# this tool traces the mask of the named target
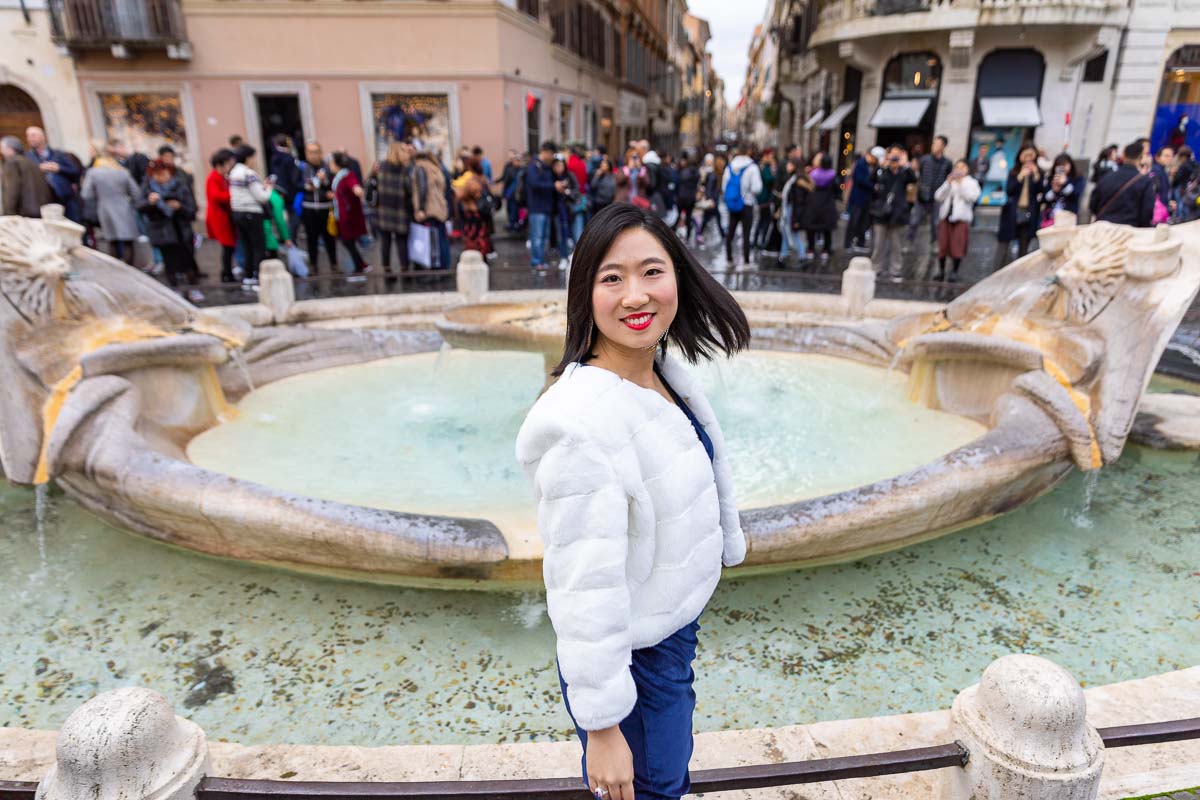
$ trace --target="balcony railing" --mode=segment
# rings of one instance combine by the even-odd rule
[[[186,45],[187,39],[183,15],[178,0],[49,0],[52,24],[52,34],[56,43],[70,48],[174,46]]]
[[[843,23],[884,16],[952,10],[973,11],[992,16],[979,18],[980,24],[1013,24],[1022,20],[1027,15],[1032,15],[1033,21],[1044,24],[1079,22],[1094,22],[1108,13],[1129,7],[1129,0],[825,0],[819,8],[817,30],[814,36],[820,43],[830,30]],[[926,23],[912,22],[919,27]]]

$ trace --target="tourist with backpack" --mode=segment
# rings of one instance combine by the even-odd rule
[[[742,232],[742,267],[750,264],[751,228],[757,195],[762,191],[762,178],[757,166],[749,154],[749,146],[744,144],[738,147],[738,152],[725,170],[722,183],[722,198],[729,215],[729,224],[725,238],[727,264],[733,265],[733,241],[740,225]]]

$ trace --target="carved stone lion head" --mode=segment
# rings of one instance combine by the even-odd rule
[[[1108,305],[1120,289],[1125,279],[1125,265],[1129,254],[1128,245],[1134,229],[1105,222],[1096,222],[1080,229],[1067,246],[1061,264],[1055,272],[1055,281],[1060,291],[1050,309],[1051,317],[1077,324],[1089,322]]]
[[[52,317],[61,318],[76,317],[80,311],[79,304],[66,284],[71,270],[67,232],[63,230],[64,224],[79,228],[70,222],[7,216],[0,218],[0,293],[24,316],[31,321]]]

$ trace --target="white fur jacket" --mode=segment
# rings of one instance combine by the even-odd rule
[[[733,566],[745,559],[746,543],[733,494],[730,466],[722,433],[709,403],[693,379],[674,358],[659,353],[661,370],[668,383],[690,408],[714,444],[712,463],[684,411],[652,390],[638,386],[602,368],[572,364],[531,409],[517,437],[516,456],[534,483],[549,616],[556,632],[558,657],[575,721],[585,730],[598,730],[620,723],[632,710],[637,696],[630,669],[631,650],[656,645],[700,615],[719,580],[722,564]]]

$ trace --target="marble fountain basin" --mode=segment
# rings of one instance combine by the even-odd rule
[[[371,489],[352,503],[288,475],[344,472],[352,486],[359,463],[312,449],[354,421],[362,454],[381,433],[370,408],[355,416],[353,371],[369,367],[393,388],[463,359],[468,374],[487,362],[500,371],[522,353],[555,360],[562,340],[562,308],[554,304],[504,304],[450,309],[439,327],[442,339],[461,348],[515,351],[490,361],[469,353],[434,354],[440,339],[422,332],[321,330],[282,326],[254,327],[204,315],[152,280],[96,252],[72,245],[70,223],[2,218],[0,222],[0,344],[0,380],[15,388],[0,400],[0,454],[7,479],[22,485],[52,480],[86,508],[119,527],[200,553],[355,579],[432,586],[493,587],[541,581],[540,545],[526,517],[454,501],[439,505],[421,497],[421,484],[447,483],[448,463],[471,458],[453,449],[457,431],[407,491],[389,492],[386,462]],[[928,539],[1003,513],[1045,492],[1076,467],[1094,470],[1118,459],[1158,357],[1200,286],[1200,224],[1143,232],[1103,223],[1055,233],[1054,252],[1035,252],[982,282],[940,311],[883,320],[824,315],[781,323],[778,317],[756,319],[755,352],[732,371],[749,379],[773,368],[783,377],[746,392],[728,391],[729,403],[750,401],[749,420],[789,414],[788,395],[836,358],[831,374],[868,370],[884,395],[891,380],[915,413],[937,415],[925,430],[953,434],[915,449],[921,463],[897,463],[892,474],[806,496],[794,474],[757,496],[751,485],[741,513],[750,548],[742,574],[847,560]],[[302,426],[281,439],[255,439],[254,419],[285,417],[284,398],[322,392],[323,385],[351,398],[341,413],[295,414]],[[525,391],[526,408],[538,391],[537,359],[527,355],[508,378],[506,391]],[[779,436],[781,463],[812,464],[804,436]],[[468,392],[459,421],[491,396]],[[862,420],[852,402],[838,425],[854,427]],[[281,461],[270,442],[299,444]],[[781,395],[769,398],[771,385],[785,385]],[[396,430],[413,421],[399,413]]]

